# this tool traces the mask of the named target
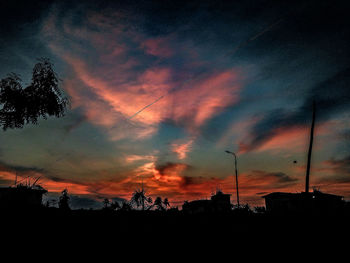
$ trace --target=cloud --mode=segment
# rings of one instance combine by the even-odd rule
[[[193,139],[190,140],[184,143],[180,143],[177,141],[171,144],[171,148],[173,152],[177,154],[178,158],[179,159],[181,160],[186,158],[187,157],[187,153],[191,151],[193,142]]]
[[[344,158],[340,159],[331,159],[324,162],[325,165],[330,167],[336,174],[343,176],[345,176],[350,183],[350,156],[345,156]]]
[[[0,161],[0,168],[2,171],[11,172],[16,172],[20,175],[25,174],[36,174],[43,173],[46,171],[42,168],[36,167],[30,167],[18,165],[13,165],[3,162]]]
[[[290,185],[295,183],[299,180],[296,178],[291,177],[282,172],[269,172],[258,170],[253,170],[253,171],[243,174],[240,176],[240,180],[242,183],[242,187],[245,188],[245,187],[257,189],[268,188],[268,189],[275,188],[282,188],[290,186]]]
[[[232,175],[220,178],[216,177],[208,177],[208,175],[193,175],[195,168],[189,164],[172,162],[159,163],[156,157],[144,156],[130,156],[131,163],[142,162],[132,171],[126,174],[113,176],[108,179],[96,178],[81,180],[68,179],[44,174],[35,174],[42,177],[40,184],[49,191],[49,195],[59,195],[62,190],[66,188],[74,197],[76,195],[74,207],[77,208],[98,207],[98,202],[103,198],[111,198],[117,197],[129,200],[133,191],[141,187],[142,182],[149,195],[153,197],[159,196],[168,197],[172,203],[181,205],[184,200],[188,200],[199,199],[208,197],[219,188],[226,193],[235,193],[234,177]],[[256,192],[288,191],[296,187],[298,180],[281,172],[250,171],[239,175],[240,194],[243,202],[247,201],[260,204],[263,201],[257,196]],[[0,182],[14,182],[15,173],[4,171],[0,173]],[[25,177],[29,174],[25,173],[20,176]]]
[[[169,47],[169,42],[170,43],[172,39],[170,35],[166,37],[159,37],[146,39],[142,44],[141,42],[141,47],[145,49],[145,52],[154,56],[160,57],[162,58],[166,58],[170,57],[174,55],[174,51],[173,49]]]
[[[155,156],[151,155],[145,155],[147,156],[141,155],[128,155],[125,157],[125,161],[128,163],[131,163],[139,161],[151,161],[155,159]]]
[[[143,32],[135,30],[124,21],[118,21],[123,14],[117,13],[113,16],[97,14],[90,10],[92,18],[80,23],[72,23],[72,18],[67,14],[58,17],[57,10],[44,22],[43,31],[47,44],[55,55],[59,56],[62,60],[72,68],[70,76],[65,82],[65,87],[72,99],[73,108],[79,107],[84,110],[87,120],[108,130],[109,137],[118,140],[125,138],[148,138],[155,134],[160,123],[168,120],[191,131],[198,132],[200,127],[212,118],[239,101],[239,93],[242,87],[242,76],[240,70],[233,68],[213,69],[210,64],[203,63],[204,57],[193,57],[187,55],[193,53],[194,46],[189,42],[184,41],[175,33],[160,37],[150,37]],[[174,52],[181,61],[181,66],[163,60],[170,57]],[[160,97],[161,99],[128,121],[130,117]],[[202,66],[203,74],[196,75],[197,69],[192,66]],[[155,60],[154,55],[163,62]]]
[[[314,100],[316,104],[316,121],[318,125],[327,121],[333,116],[350,109],[350,94],[347,89],[350,85],[350,68],[347,69],[340,71],[326,80],[314,86],[304,100],[301,106],[294,111],[287,111],[283,109],[274,110],[265,114],[264,118],[253,126],[248,137],[241,144],[241,151],[249,152],[260,148],[283,134],[287,137],[290,131],[299,131],[310,126],[311,120],[312,104]]]

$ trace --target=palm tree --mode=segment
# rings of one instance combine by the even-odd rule
[[[146,192],[143,188],[142,190],[138,189],[136,190],[135,190],[131,198],[130,203],[136,205],[137,208],[142,207],[142,211],[146,210],[145,209],[145,205],[147,206],[151,206],[152,202],[152,198],[146,196]]]

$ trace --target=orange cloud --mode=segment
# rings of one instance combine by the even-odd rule
[[[193,139],[190,140],[184,143],[180,143],[176,142],[172,143],[171,147],[173,152],[177,154],[178,158],[181,160],[186,158],[187,157],[187,153],[191,151],[192,146],[193,142]]]
[[[306,150],[309,141],[309,137],[310,129],[308,126],[292,126],[290,127],[285,127],[279,128],[274,130],[273,135],[263,142],[255,151],[260,152],[265,151],[269,151],[273,153],[279,153],[286,150],[289,152],[301,152]],[[318,125],[315,129],[315,136],[322,136],[328,134],[331,129],[332,122],[328,122]],[[240,144],[240,148],[239,152],[244,153],[250,150],[250,146],[246,145],[243,139]],[[317,150],[322,146],[322,142],[318,143],[320,144],[314,146]],[[245,139],[249,142],[249,137]]]
[[[38,177],[39,179],[37,183],[46,189],[50,192],[54,192],[59,193],[66,188],[71,192],[75,194],[89,194],[88,187],[79,183],[68,182],[62,181],[57,181],[47,178],[44,174],[37,172],[30,171],[28,172],[23,172],[17,175],[17,182],[25,184],[28,182],[33,183]],[[16,178],[16,173],[11,171],[0,171],[0,180],[4,182],[10,182],[12,183],[2,184],[5,186],[9,186],[14,185]]]
[[[118,24],[114,28],[107,18],[97,16],[88,20],[85,28],[78,28],[67,18],[63,18],[63,31],[57,28],[58,18],[49,18],[43,30],[48,41],[48,45],[55,54],[59,56],[72,68],[71,79],[65,82],[65,87],[72,98],[73,106],[84,108],[88,121],[111,130],[115,126],[128,126],[124,128],[115,130],[108,135],[117,140],[125,137],[142,138],[150,137],[157,132],[159,123],[166,119],[185,126],[190,131],[198,131],[199,127],[226,107],[237,103],[239,92],[242,86],[240,72],[235,69],[230,69],[204,74],[198,80],[190,76],[185,77],[179,70],[165,66],[145,62],[145,58],[129,55],[133,52],[138,52],[140,47],[145,49],[147,53],[162,56],[170,56],[173,52],[166,47],[172,46],[171,42],[178,41],[175,36],[150,39],[129,29],[125,30],[124,26]],[[93,65],[85,53],[84,44],[91,44],[95,47]],[[139,111],[162,96],[162,99],[135,116],[133,115]],[[89,26],[100,27],[101,31],[89,30]],[[131,42],[135,45],[125,45],[126,41]],[[92,98],[90,93],[94,94],[98,98]],[[184,50],[184,46],[180,45],[179,49]],[[130,129],[135,132],[124,132]],[[141,66],[143,70],[135,70]],[[57,41],[52,42],[52,36]],[[137,126],[132,129],[130,125]],[[131,121],[130,116],[134,116]]]
[[[169,46],[169,42],[171,41],[171,37],[159,37],[155,38],[151,38],[146,40],[142,43],[141,42],[141,47],[145,49],[146,53],[156,56],[160,57],[165,58],[171,57],[174,53],[173,48],[172,50]]]

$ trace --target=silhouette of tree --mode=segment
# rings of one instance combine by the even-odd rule
[[[59,208],[63,210],[70,210],[69,202],[70,198],[68,195],[68,190],[66,189],[65,188],[62,192],[60,197],[59,198]]]
[[[110,202],[108,198],[105,198],[103,201],[103,209],[108,209],[109,207]]]
[[[0,104],[2,107],[0,111],[0,126],[5,130],[9,128],[22,128],[25,124],[30,123],[37,124],[39,118],[41,117],[45,119],[50,116],[61,117],[64,115],[69,102],[67,98],[63,96],[58,84],[60,83],[57,75],[53,69],[53,65],[47,58],[42,58],[33,68],[31,84],[24,89],[21,84],[22,81],[18,74],[12,73],[0,81]]]
[[[125,201],[124,201],[120,209],[120,211],[131,211],[132,209],[132,207],[130,203]]]
[[[170,208],[170,204],[167,197],[163,201],[161,197],[157,197],[154,202],[152,206],[148,209],[154,208],[152,207],[156,207],[156,210],[161,211],[165,211],[169,206]]]
[[[120,202],[115,201],[111,203],[110,207],[112,210],[116,210],[121,208],[120,204],[118,203]]]
[[[254,207],[254,212],[257,213],[265,213],[266,211],[265,207],[263,206],[258,206]]]
[[[163,203],[163,199],[162,201],[161,197],[157,197],[154,202],[153,206],[157,207],[156,208],[156,210],[160,211],[164,211]]]
[[[168,198],[165,198],[163,201],[163,203],[165,207],[166,210],[169,206],[170,208],[170,202],[169,204]]]
[[[146,196],[146,192],[143,188],[142,190],[136,189],[138,190],[135,190],[131,198],[130,203],[136,205],[137,209],[138,208],[141,206],[143,211],[144,211],[146,206],[148,206],[152,205],[152,198]]]

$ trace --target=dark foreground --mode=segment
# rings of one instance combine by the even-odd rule
[[[232,237],[234,235],[242,237],[251,237],[258,236],[262,238],[270,236],[280,237],[295,236],[327,236],[339,237],[350,234],[350,215],[280,215],[258,214],[247,214],[234,212],[221,214],[203,214],[187,215],[180,212],[164,212],[150,211],[146,212],[138,211],[125,212],[94,210],[76,210],[64,212],[57,209],[42,209],[26,211],[1,211],[2,226],[11,231],[14,236],[29,232],[31,236],[48,235],[87,236],[115,236],[122,235],[129,236],[142,233],[148,235],[174,236],[180,235],[187,238],[202,236]]]
[[[321,255],[325,252],[337,255],[341,253],[347,253],[350,233],[350,217],[346,215],[309,216],[303,215],[286,215],[282,216],[262,214],[241,214],[232,212],[224,214],[207,214],[187,215],[180,212],[173,213],[152,211],[148,212],[133,211],[129,212],[94,211],[77,211],[63,212],[58,209],[45,209],[47,210],[12,212],[1,211],[1,229],[2,253],[16,255],[9,252],[18,250],[18,256],[37,255],[42,258],[45,251],[50,254],[45,261],[60,257],[69,259],[71,254],[78,255],[78,259],[95,256],[101,257],[97,262],[109,262],[111,255],[127,255],[127,257],[137,257],[154,259],[154,255],[166,255],[161,258],[172,259],[175,255],[181,259],[190,255],[195,258],[200,257],[205,258],[209,255],[220,256],[222,260],[237,253],[246,257],[270,258],[271,256],[279,258],[282,252],[284,259],[300,254]],[[28,252],[24,253],[24,247]]]
[[[260,261],[270,260],[274,257],[281,262],[293,258],[313,258],[317,256],[322,258],[325,253],[331,254],[335,262],[343,262],[335,258],[348,253],[350,216],[276,216],[260,214],[240,215],[232,213],[226,214],[209,214],[187,215],[180,213],[160,213],[154,212],[144,213],[135,211],[124,213],[120,212],[113,213],[101,211],[75,211],[63,213],[58,210],[32,211],[1,214],[1,255],[9,255],[16,258],[21,257],[26,259],[34,257],[38,260],[48,262],[60,260],[65,262],[89,260],[93,262],[128,261],[137,258],[145,261],[159,259],[165,262],[173,261],[186,262],[191,258],[197,261],[213,258],[215,262],[238,261],[233,259],[237,256],[251,260],[256,258]]]

